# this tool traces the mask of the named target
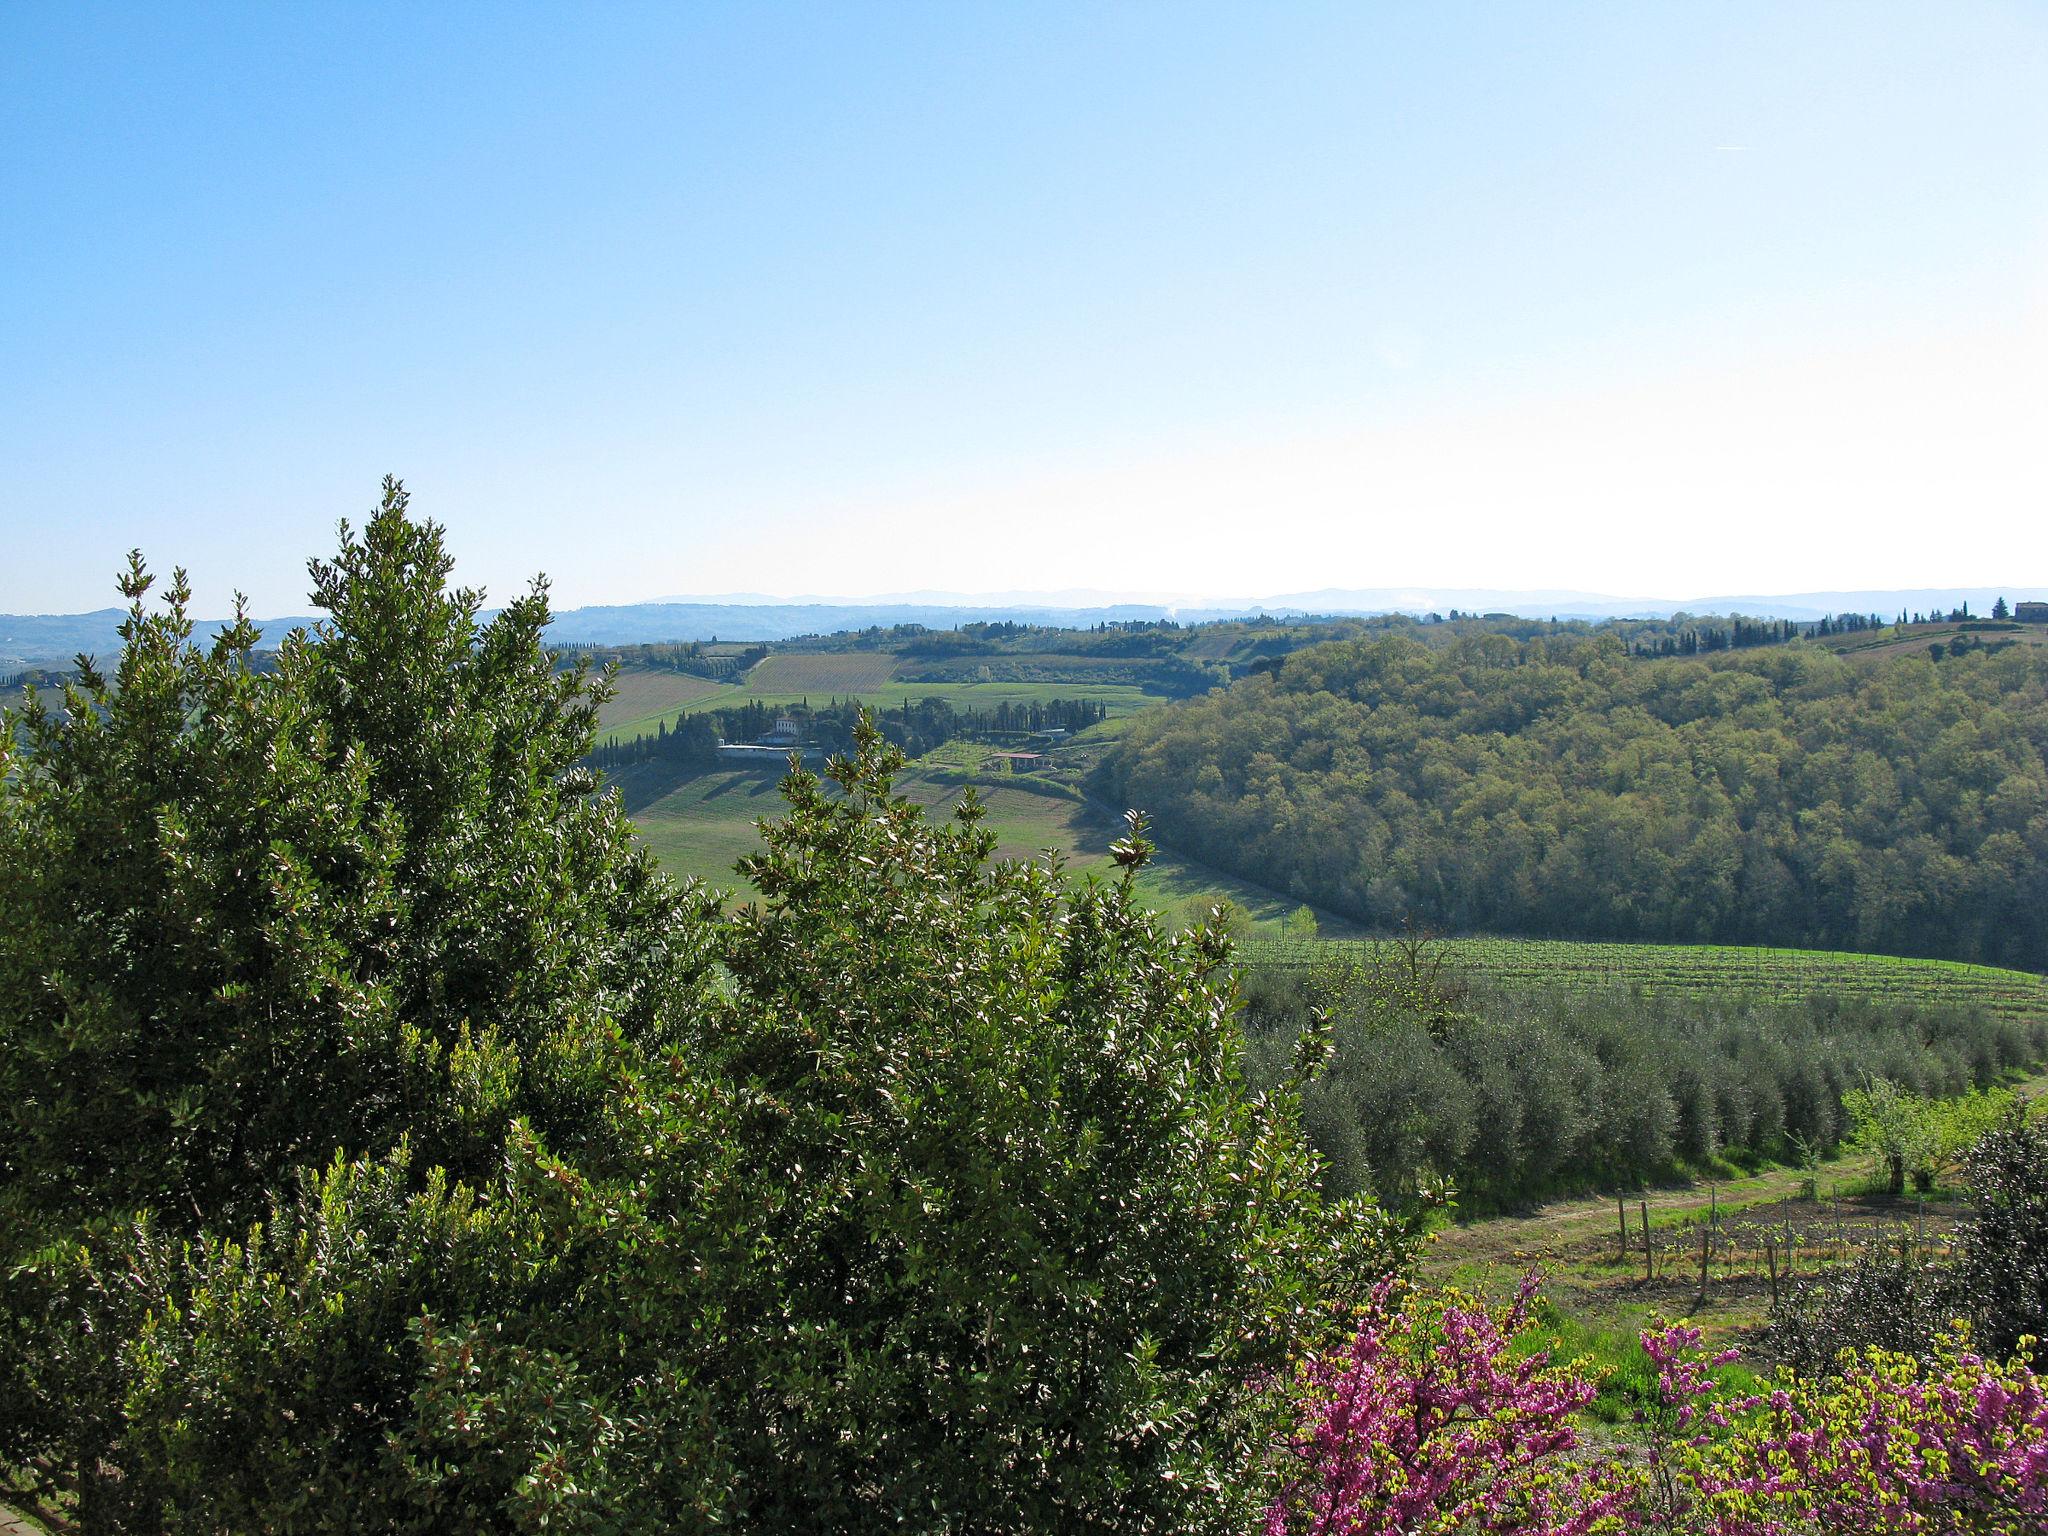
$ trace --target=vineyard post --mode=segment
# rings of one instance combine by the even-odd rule
[[[1709,1262],[1711,1249],[1712,1225],[1702,1223],[1698,1288],[1694,1305],[1695,1312],[1703,1308],[1706,1299],[1709,1276]]]
[[[1626,1216],[1625,1197],[1617,1192],[1617,1209],[1620,1244],[1619,1254],[1621,1262],[1626,1263],[1628,1243],[1628,1225]]]
[[[1772,1307],[1775,1311],[1779,1301],[1779,1283],[1775,1235],[1765,1233],[1764,1244],[1769,1274],[1769,1283]]]
[[[1651,1241],[1649,1217],[1646,1200],[1639,1203],[1646,1269],[1646,1282],[1654,1281],[1654,1252]]]

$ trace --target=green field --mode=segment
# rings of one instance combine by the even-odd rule
[[[599,730],[605,738],[654,733],[658,724],[668,723],[688,705],[727,696],[737,700],[741,690],[689,674],[660,668],[635,668],[618,671],[614,680],[618,693],[600,712]]]
[[[760,695],[810,695],[824,697],[854,695],[886,686],[894,676],[898,658],[891,652],[861,651],[841,653],[816,653],[794,652],[772,654],[755,665],[748,673],[743,684],[745,692]]]
[[[673,875],[698,877],[746,899],[755,893],[733,873],[736,860],[759,850],[757,819],[782,813],[776,773],[752,769],[714,769],[679,777],[667,767],[644,764],[612,776],[644,841]],[[1033,858],[1054,847],[1066,854],[1071,872],[1111,873],[1110,844],[1126,832],[1120,819],[1095,806],[1027,789],[983,782],[977,786],[1001,858]],[[1191,921],[1219,896],[1227,896],[1247,912],[1256,926],[1271,931],[1299,902],[1163,850],[1140,876],[1139,888],[1150,905],[1179,921]],[[913,772],[899,780],[901,792],[943,814],[960,797],[961,784]]]
[[[878,711],[929,698],[943,699],[960,711],[993,711],[1002,704],[1025,705],[1064,699],[1101,702],[1113,716],[1126,715],[1158,701],[1131,684],[1012,682],[920,683],[887,680],[896,658],[886,653],[824,654],[792,653],[765,657],[739,685],[725,685],[684,673],[659,668],[629,668],[617,674],[618,696],[600,713],[600,739],[617,740],[651,734],[680,715],[757,702],[770,708],[823,704],[833,699],[857,699]]]
[[[987,683],[932,683],[894,682],[856,691],[821,689],[793,692],[766,692],[753,687],[749,686],[724,691],[722,695],[689,705],[690,712],[736,705],[753,699],[771,707],[853,698],[872,707],[885,708],[929,698],[944,699],[958,710],[992,710],[1004,702],[1015,704],[1046,703],[1055,700],[1089,700],[1102,702],[1114,713],[1129,713],[1158,701],[1134,685],[1109,684]]]
[[[736,861],[761,850],[755,820],[780,814],[783,807],[775,774],[754,769],[712,770],[677,780],[671,772],[638,765],[613,777],[641,836],[666,869],[679,877],[695,876],[720,887],[751,894],[733,871]]]
[[[1501,938],[1461,938],[1448,941],[1449,963],[1475,978],[1506,988],[1631,987],[1647,992],[1750,991],[1790,999],[1819,995],[1848,995],[1981,1005],[1997,1015],[2033,1018],[2048,1016],[2048,981],[2032,973],[1957,962],[1841,952],[1730,946],[1611,943]],[[1326,958],[1367,957],[1373,941],[1307,941],[1256,940],[1244,946],[1246,963],[1273,968],[1301,968]]]

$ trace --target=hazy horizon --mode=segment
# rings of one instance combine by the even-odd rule
[[[1673,8],[1489,5],[1446,12],[1333,5],[975,8],[860,5],[723,9],[10,9],[0,15],[0,192],[28,237],[0,246],[9,498],[0,515],[0,612],[66,614],[105,608],[126,549],[190,569],[199,611],[303,612],[304,566],[395,472],[450,533],[460,579],[505,598],[545,570],[562,608],[643,602],[661,594],[1105,590],[1244,598],[1328,588],[1554,589],[1667,602],[1721,594],[1984,587],[2039,560],[2048,486],[2048,10],[2000,4]]]
[[[1472,605],[1500,601],[1525,617],[1544,617],[1544,604],[1572,617],[1656,615],[1675,610],[1708,614],[1752,613],[1741,603],[1811,606],[1814,615],[1879,612],[1883,618],[1902,605],[1918,610],[1966,603],[1987,609],[1995,601],[2048,600],[2048,582],[1976,583],[1932,587],[1691,594],[1683,597],[1551,589],[1477,588],[1414,584],[1372,588],[1323,588],[1271,593],[1199,593],[1112,589],[955,591],[931,589],[891,592],[793,593],[676,593],[581,605],[553,602],[556,615],[620,609],[701,608],[861,609],[902,607],[973,612],[1045,610],[1106,613],[1123,609],[1188,610],[1191,614],[1273,612],[1344,614],[1473,610]],[[122,612],[123,604],[109,601],[84,610],[22,610],[6,617],[45,619],[81,618]],[[250,608],[251,615],[263,621],[308,617],[312,605],[302,602],[295,610]],[[195,600],[188,611],[211,622],[227,617]],[[486,611],[493,611],[508,594],[486,594]],[[161,583],[149,599],[152,607],[161,600]]]

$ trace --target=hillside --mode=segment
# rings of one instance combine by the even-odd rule
[[[1696,660],[1634,660],[1607,636],[1491,634],[1433,647],[1398,638],[1344,642],[1298,651],[1271,673],[1136,718],[1109,755],[1097,781],[1100,793],[1153,811],[1164,836],[1196,857],[1377,927],[1412,917],[1452,931],[1857,949],[1986,961],[2037,970],[2048,964],[2048,651],[2032,645],[1943,656],[1840,657],[1806,641]]]
[[[699,878],[744,900],[756,893],[734,870],[738,861],[761,850],[756,822],[784,813],[777,772],[751,768],[675,772],[659,764],[628,767],[614,777],[641,837],[672,874]],[[976,784],[1001,858],[1035,858],[1057,849],[1073,873],[1113,874],[1108,846],[1127,830],[1109,809],[1049,792],[1042,786],[1017,787],[986,779]],[[1147,903],[1179,923],[1193,922],[1222,897],[1246,912],[1250,932],[1277,934],[1281,921],[1300,904],[1286,896],[1164,849],[1140,876],[1139,887]],[[926,806],[950,808],[966,786],[960,779],[929,767],[907,773],[898,786],[910,798]],[[1340,935],[1353,930],[1332,914],[1320,914],[1326,930]]]

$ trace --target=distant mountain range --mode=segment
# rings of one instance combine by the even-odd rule
[[[1577,591],[1404,587],[1319,590],[1240,600],[1170,594],[1078,590],[981,594],[915,592],[856,599],[735,594],[566,610],[557,614],[550,638],[565,644],[616,645],[692,640],[777,641],[804,635],[913,623],[941,629],[976,620],[1025,622],[1061,626],[1171,618],[1187,623],[1260,615],[1370,615],[1390,613],[1508,613],[1531,618],[1665,618],[1680,612],[1810,620],[1833,614],[1947,611],[1966,603],[1973,613],[1987,613],[1995,600],[2048,599],[2048,585],[1715,596],[1674,600],[1621,598]],[[79,653],[109,655],[117,649],[123,610],[111,608],[75,615],[0,615],[0,671],[68,662]],[[258,620],[273,636],[314,621],[299,616]],[[226,621],[207,620],[198,629],[208,635]]]

